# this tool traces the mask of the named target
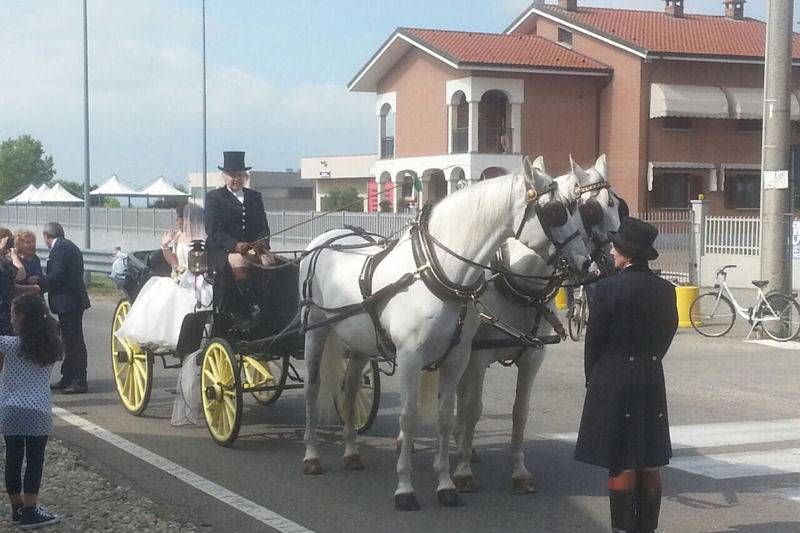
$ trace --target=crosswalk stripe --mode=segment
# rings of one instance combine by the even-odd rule
[[[670,428],[673,449],[693,449],[735,445],[769,443],[800,440],[800,419],[788,419],[784,420],[760,421],[729,423],[718,423],[674,426]],[[541,434],[540,438],[573,442],[577,440],[577,433],[562,433],[558,434]]]
[[[719,480],[748,477],[800,473],[800,448],[760,452],[750,452],[715,454],[698,456],[675,457],[670,460],[670,467]]]

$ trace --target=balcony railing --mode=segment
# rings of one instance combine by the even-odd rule
[[[486,127],[479,129],[479,153],[492,153],[497,154],[508,153],[512,153],[513,141],[513,128],[500,128]]]
[[[469,151],[469,128],[465,127],[460,128],[455,128],[452,132],[452,153],[465,153]]]
[[[389,159],[394,158],[394,145],[395,137],[382,137],[381,142],[380,159]]]

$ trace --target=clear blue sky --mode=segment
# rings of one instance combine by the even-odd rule
[[[260,171],[298,168],[301,156],[375,153],[374,96],[347,92],[345,85],[397,26],[405,26],[499,32],[530,4],[528,0],[411,0],[397,1],[313,0],[207,0],[208,131],[209,169],[216,169],[224,149],[246,149],[249,163]],[[102,182],[113,172],[136,184],[146,184],[162,174],[177,182],[184,182],[188,173],[202,169],[201,0],[89,0],[91,161],[92,183]],[[82,10],[80,0],[1,0],[0,65],[0,140],[27,133],[43,141],[47,152],[53,155],[59,179],[83,180]],[[578,0],[584,5],[661,10],[662,0]],[[685,0],[687,12],[722,14],[722,0]],[[765,19],[765,1],[751,1],[745,6],[747,15]],[[800,1],[795,0],[795,18],[799,18]]]

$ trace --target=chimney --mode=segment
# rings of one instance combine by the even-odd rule
[[[724,0],[723,3],[725,7],[725,17],[735,20],[742,20],[744,17],[744,5],[746,2],[746,0]]]
[[[577,12],[577,0],[559,0],[559,7],[567,11],[573,12]]]
[[[665,0],[665,12],[666,14],[675,18],[684,18],[684,9],[683,0]]]

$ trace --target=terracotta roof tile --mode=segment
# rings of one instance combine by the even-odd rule
[[[542,37],[529,35],[513,35],[407,28],[399,28],[400,32],[416,40],[456,63],[487,65],[589,70],[608,70],[609,67],[588,57],[570,50]]]
[[[723,16],[685,14],[684,18],[675,18],[662,12],[585,7],[579,6],[578,12],[570,12],[553,5],[542,6],[538,9],[585,27],[595,29],[613,39],[650,52],[699,55],[749,57],[764,57],[766,23],[755,19],[734,20]],[[793,58],[800,58],[800,35],[794,33],[793,46]]]

